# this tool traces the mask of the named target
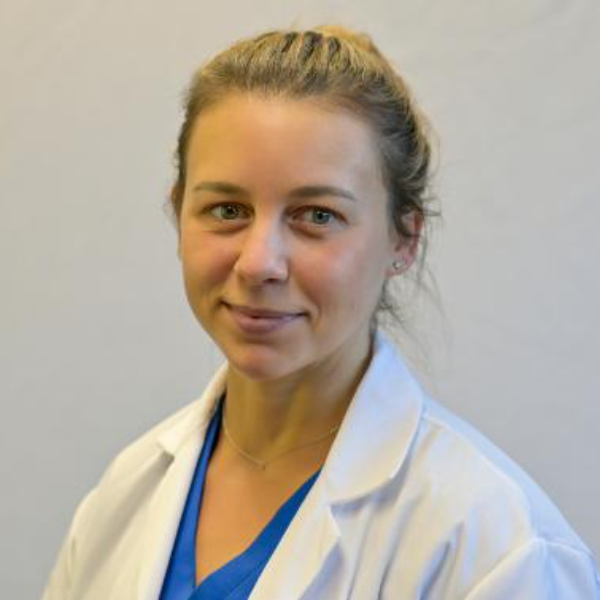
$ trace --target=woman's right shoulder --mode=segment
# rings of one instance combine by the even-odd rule
[[[122,556],[117,559],[115,553],[122,539],[138,537],[143,528],[143,520],[141,516],[169,466],[169,456],[163,447],[165,437],[184,429],[193,430],[195,424],[200,422],[204,410],[199,399],[181,408],[154,426],[119,452],[111,461],[98,482],[79,503],[47,585],[43,599],[48,600],[85,597],[98,573],[112,573],[115,568],[112,561],[125,560]]]

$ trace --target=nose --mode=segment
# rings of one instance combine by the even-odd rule
[[[260,222],[256,220],[249,226],[242,241],[238,257],[232,270],[250,285],[260,285],[270,282],[282,282],[288,279],[288,253],[284,234],[276,222]]]

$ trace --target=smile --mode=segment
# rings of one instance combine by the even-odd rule
[[[223,304],[235,326],[244,333],[251,334],[267,334],[279,331],[303,316],[303,313],[285,312],[268,309],[229,304],[225,302]]]

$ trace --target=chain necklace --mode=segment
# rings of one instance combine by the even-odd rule
[[[291,449],[285,451],[265,461],[252,456],[237,445],[230,435],[227,425],[224,413],[222,414],[222,420],[225,436],[237,452],[250,461],[261,470],[265,470],[268,464],[285,455],[315,444],[326,439],[334,433],[340,428],[341,423],[336,426],[323,435],[316,439]]]

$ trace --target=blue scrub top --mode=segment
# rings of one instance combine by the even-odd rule
[[[280,508],[247,549],[209,575],[196,587],[195,537],[205,475],[221,423],[223,399],[222,397],[209,425],[204,444],[195,471],[181,519],[159,600],[246,600],[280,540],[319,474],[320,469],[309,478]]]

